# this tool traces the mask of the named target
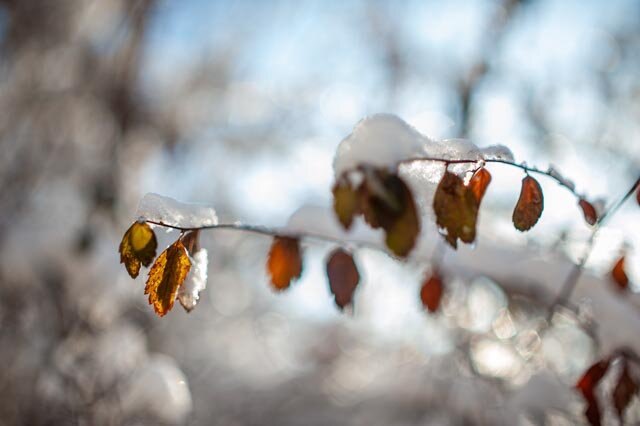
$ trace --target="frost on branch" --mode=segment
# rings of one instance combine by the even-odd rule
[[[193,228],[216,225],[218,221],[215,210],[210,206],[200,204],[180,202],[168,197],[153,193],[147,193],[140,202],[136,215],[145,220],[183,228]]]

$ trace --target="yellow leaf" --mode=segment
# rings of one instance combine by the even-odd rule
[[[474,194],[474,190],[465,186],[461,178],[450,172],[446,171],[441,180],[438,186],[434,197],[433,206],[438,226],[445,229],[447,233],[445,237],[447,241],[453,248],[457,248],[457,240],[459,239],[466,243],[471,243],[475,240],[476,230],[476,224],[479,205],[479,201]]]
[[[190,261],[185,247],[180,239],[179,239],[160,254],[150,271],[144,293],[149,295],[149,304],[153,304],[155,312],[160,316],[164,316],[173,306],[178,289],[183,283],[191,267],[191,261]]]
[[[523,232],[528,230],[536,224],[540,217],[544,208],[543,201],[543,195],[542,190],[538,182],[532,176],[526,176],[522,182],[521,192],[512,217],[515,228]]]
[[[268,271],[271,277],[271,283],[274,289],[280,291],[287,289],[290,285],[291,281],[300,277],[302,270],[302,261],[301,252],[298,239],[289,237],[275,236],[268,255],[267,266]]]
[[[157,242],[155,234],[149,225],[145,222],[137,221],[126,231],[119,247],[119,252],[121,256],[120,263],[124,263],[126,270],[133,279],[138,276],[141,265],[149,266],[155,257],[157,246]]]
[[[334,199],[333,208],[340,222],[345,229],[349,229],[352,223],[354,217],[358,209],[358,194],[351,186],[347,178],[342,176],[336,183],[332,189]]]

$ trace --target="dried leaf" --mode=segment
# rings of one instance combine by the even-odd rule
[[[178,288],[183,284],[191,267],[191,261],[190,261],[185,247],[180,238],[159,255],[149,273],[144,293],[149,295],[149,304],[153,304],[155,312],[162,317],[172,309]]]
[[[613,403],[618,415],[621,424],[623,424],[624,412],[634,394],[638,393],[638,385],[633,378],[630,373],[627,361],[623,359],[622,371],[613,392],[612,397]]]
[[[341,309],[352,303],[353,295],[356,288],[360,280],[360,275],[354,261],[352,255],[341,248],[338,248],[330,254],[326,267],[331,292],[334,296],[336,305]]]
[[[603,360],[596,363],[589,368],[576,384],[576,388],[581,392],[587,404],[587,408],[585,411],[585,415],[587,419],[592,426],[599,426],[601,423],[601,415],[595,392],[597,384],[602,380],[608,369],[609,365],[609,360]]]
[[[446,230],[446,239],[453,248],[457,248],[457,240],[459,239],[466,243],[471,243],[475,240],[476,230],[476,225],[479,203],[476,197],[471,189],[465,186],[461,178],[450,172],[446,171],[443,176],[438,186],[434,197],[433,206],[438,226]]]
[[[474,195],[476,199],[479,206],[483,198],[487,188],[492,179],[491,175],[488,170],[483,167],[476,171],[471,178],[467,186],[471,191]]]
[[[267,269],[271,277],[271,282],[272,286],[275,290],[282,291],[288,288],[292,280],[298,279],[301,275],[302,271],[302,260],[301,251],[298,238],[275,236],[269,252],[267,263]]]
[[[618,259],[613,268],[611,272],[611,276],[618,289],[623,291],[628,289],[629,280],[627,275],[625,271],[625,256],[623,255]]]
[[[131,226],[125,233],[119,247],[120,259],[120,263],[124,263],[126,269],[130,276],[135,279],[138,275],[142,264],[147,268],[156,256],[157,242],[156,237],[154,232],[146,222],[136,221]]]
[[[442,280],[438,273],[434,272],[433,274],[425,279],[420,291],[420,296],[423,306],[430,312],[436,312],[439,308],[444,288]]]
[[[353,188],[351,186],[346,176],[342,176],[336,183],[332,189],[334,199],[333,208],[340,222],[345,229],[349,229],[358,210],[359,196],[357,191]]]
[[[523,179],[520,196],[513,213],[513,222],[516,229],[524,232],[533,227],[539,219],[543,210],[543,195],[542,190],[538,182],[532,176],[527,176]]]
[[[374,228],[382,227],[386,232],[385,242],[388,248],[397,256],[406,257],[414,246],[420,230],[420,224],[417,209],[410,189],[400,177],[383,169],[367,169],[364,181],[358,189],[360,208],[367,223]]]
[[[592,204],[584,199],[579,199],[579,206],[581,207],[585,220],[588,224],[592,226],[596,224],[598,217],[596,210]]]

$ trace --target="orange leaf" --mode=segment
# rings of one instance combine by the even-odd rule
[[[149,273],[148,279],[145,288],[145,294],[149,294],[149,304],[153,304],[155,312],[162,317],[172,309],[178,289],[183,283],[191,267],[191,261],[190,261],[185,247],[180,238],[159,255]]]
[[[267,269],[271,277],[271,282],[272,286],[275,290],[282,291],[288,288],[292,280],[297,279],[301,276],[302,270],[302,262],[301,251],[298,238],[275,236],[269,252],[267,263]]]
[[[585,415],[592,426],[599,426],[601,423],[601,415],[597,400],[596,398],[595,389],[597,385],[602,379],[608,370],[609,364],[609,360],[602,360],[591,366],[580,379],[576,385],[576,387],[582,394],[587,404],[587,408],[585,411]]]
[[[523,179],[520,196],[513,213],[513,222],[516,229],[524,232],[533,227],[539,219],[543,210],[543,195],[542,190],[538,182],[532,176],[527,176]]]
[[[628,276],[625,271],[625,257],[624,255],[618,259],[613,268],[611,272],[611,276],[614,282],[619,290],[627,290],[629,282]]]
[[[138,275],[142,264],[147,268],[155,257],[157,246],[157,240],[154,232],[146,222],[140,221],[135,221],[125,233],[119,247],[120,259],[120,263],[124,263],[126,269],[130,276],[135,279]]]
[[[598,219],[598,215],[593,205],[584,199],[579,199],[579,206],[581,207],[585,220],[589,225],[594,226]]]
[[[612,395],[613,404],[616,409],[621,424],[623,424],[624,412],[634,394],[638,393],[638,385],[634,380],[630,373],[626,359],[623,359],[623,365],[621,373]]]
[[[492,179],[491,175],[488,170],[483,167],[476,171],[471,178],[467,186],[471,191],[474,194],[479,206],[483,198],[487,188]]]
[[[444,289],[442,280],[438,273],[434,271],[434,274],[426,279],[423,284],[420,291],[420,295],[423,306],[428,309],[429,312],[436,312],[439,307]]]
[[[330,290],[334,296],[336,305],[342,310],[346,306],[351,304],[353,299],[353,295],[360,280],[360,275],[354,261],[352,255],[341,248],[338,248],[330,254],[326,267],[327,274],[329,281]]]
[[[453,248],[457,248],[457,240],[459,239],[466,243],[471,243],[475,240],[476,232],[476,226],[479,203],[471,189],[465,186],[463,180],[455,174],[446,170],[434,194],[433,206],[438,226],[446,230],[446,239]]]

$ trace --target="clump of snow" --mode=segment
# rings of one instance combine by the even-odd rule
[[[198,302],[200,292],[206,288],[208,263],[208,254],[206,249],[201,249],[192,256],[192,267],[185,281],[182,286],[180,286],[177,296],[182,306],[189,312],[195,307]]]
[[[218,221],[216,213],[213,207],[202,204],[184,203],[180,202],[168,197],[153,193],[147,193],[140,202],[136,215],[144,220],[158,222],[168,225],[186,228],[193,228],[216,225]]]
[[[456,173],[465,171],[473,167],[473,163],[486,159],[498,159],[508,161],[513,161],[513,154],[505,145],[495,145],[480,149],[468,139],[449,139],[438,141],[420,133],[414,128],[397,116],[389,114],[377,114],[366,118],[356,124],[351,134],[346,137],[340,144],[337,149],[334,161],[334,172],[337,179],[344,171],[352,170],[362,164],[395,169],[399,162],[413,158],[432,158],[448,160],[469,160],[470,164],[453,166]],[[429,167],[428,162],[421,162],[425,167]]]
[[[394,167],[399,161],[416,156],[424,155],[424,148],[426,144],[433,142],[397,116],[390,114],[378,114],[365,118],[358,122],[351,133],[341,142],[337,149],[334,161],[334,170],[336,178],[346,171],[353,169],[362,163],[380,167]]]
[[[493,145],[486,147],[480,149],[482,156],[485,160],[502,160],[512,162],[516,161],[511,150],[507,147],[503,145],[497,144],[499,145]]]

